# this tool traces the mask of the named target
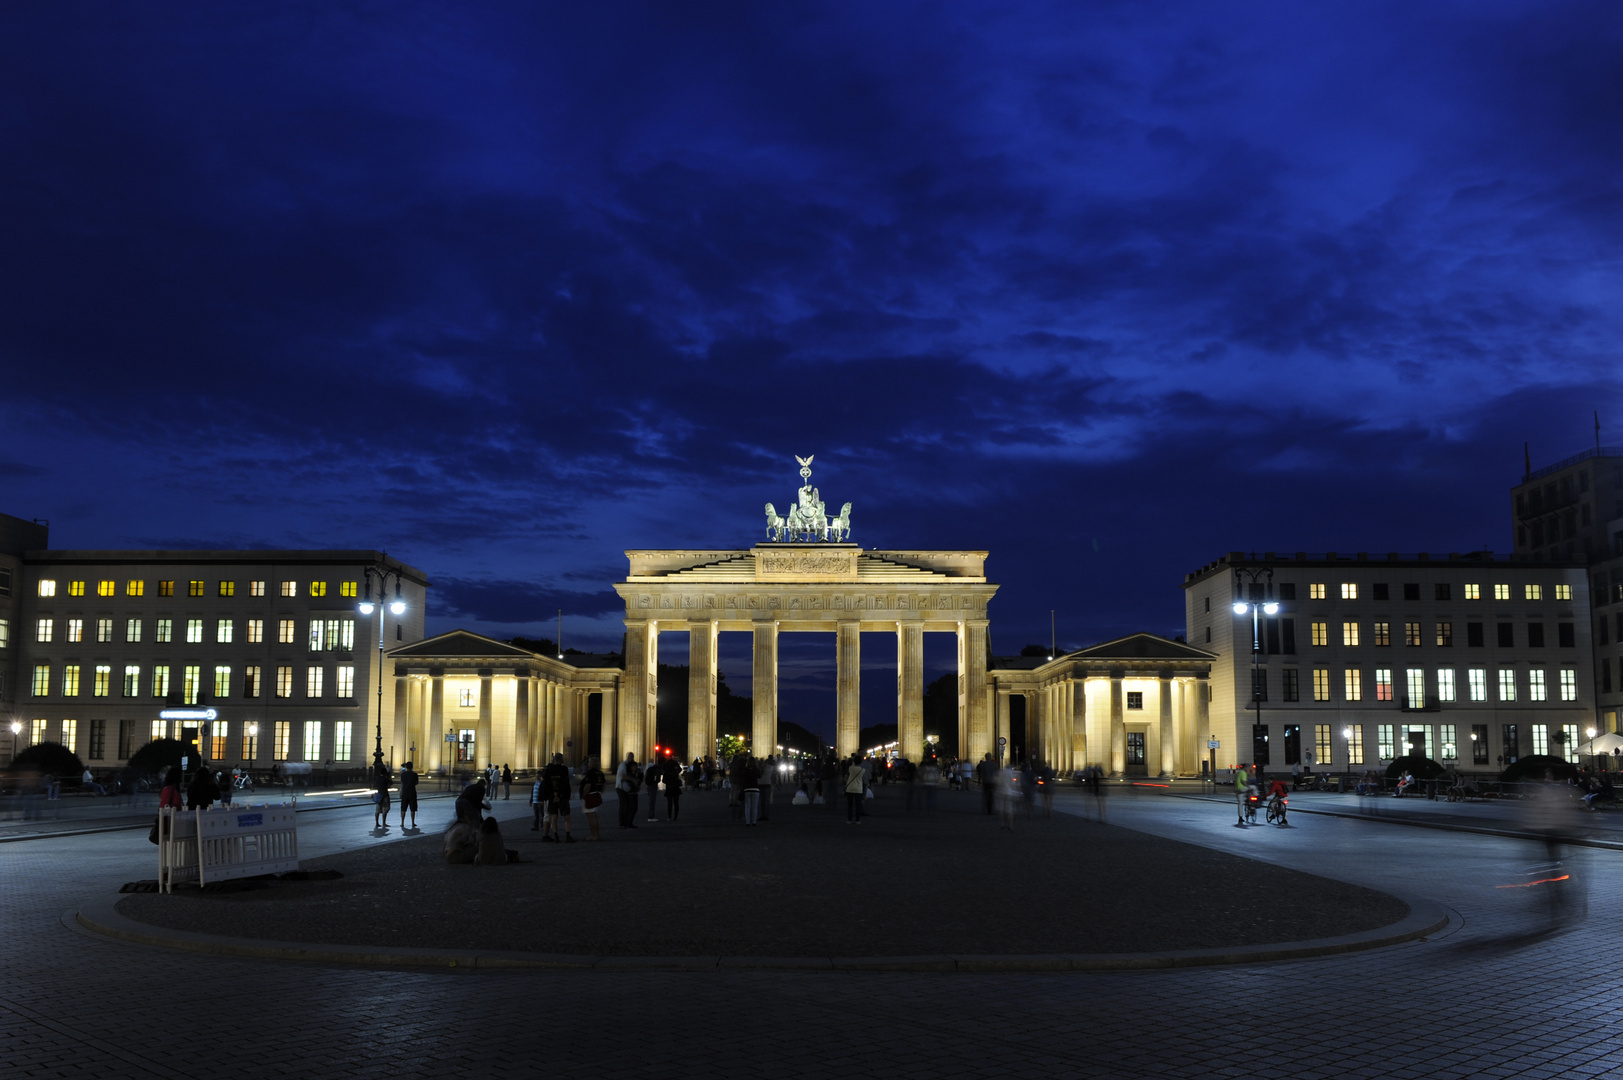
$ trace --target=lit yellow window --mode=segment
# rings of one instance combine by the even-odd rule
[[[198,597],[203,596],[204,592],[205,582],[201,580],[191,580],[189,583],[189,591],[188,595]]]
[[[1313,692],[1315,701],[1330,701],[1330,679],[1329,668],[1315,668],[1313,672]]]
[[[1322,600],[1326,598],[1326,585],[1323,583],[1311,583],[1309,586],[1309,599]]]
[[[42,597],[54,597],[56,594],[56,588],[57,584],[55,580],[45,580],[41,579],[38,584],[38,594]]]
[[[174,582],[171,580],[167,581],[158,581],[158,595],[161,597],[169,597],[174,595]]]
[[[313,597],[324,597],[327,592],[327,582],[313,581],[310,585],[309,595]]]
[[[1510,600],[1510,586],[1507,584],[1495,584],[1493,587],[1494,592],[1493,594],[1496,601]]]
[[[129,580],[126,584],[126,595],[132,597],[140,597],[144,595],[144,581],[140,580]]]
[[[1526,584],[1524,587],[1525,599],[1531,601],[1537,601],[1542,600],[1542,584]]]
[[[1314,646],[1328,646],[1328,638],[1327,623],[1322,621],[1316,621],[1311,623],[1311,641]]]
[[[1352,702],[1361,701],[1361,670],[1356,668],[1347,668],[1345,672],[1344,688],[1346,701]]]
[[[280,584],[280,592],[283,597],[293,597],[297,595],[297,589],[296,582],[292,581],[282,581]]]
[[[116,595],[116,583],[111,580],[102,580],[98,582],[97,595],[104,597],[110,597]]]
[[[340,596],[348,598],[353,598],[358,596],[358,582],[354,581],[345,581],[340,584]]]
[[[1562,584],[1555,585],[1555,599],[1558,601],[1570,601],[1572,598],[1572,589],[1570,585]]]
[[[69,596],[82,597],[85,593],[85,583],[82,581],[75,581],[69,583]]]
[[[1467,583],[1463,586],[1464,590],[1464,599],[1473,601],[1480,600],[1480,585]]]
[[[218,584],[218,594],[222,597],[233,597],[235,590],[235,582],[222,580]]]
[[[1343,622],[1343,642],[1344,646],[1355,646],[1359,645],[1359,625],[1355,622]]]
[[[1341,598],[1344,600],[1354,600],[1358,598],[1358,587],[1356,583],[1341,583]]]
[[[263,597],[265,594],[265,580],[250,581],[250,595],[256,597]]]

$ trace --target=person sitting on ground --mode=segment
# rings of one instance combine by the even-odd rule
[[[485,798],[487,788],[483,780],[477,780],[466,787],[455,802],[456,819],[477,828],[480,824],[483,817],[481,811],[487,811],[492,808]]]
[[[517,861],[516,854],[505,849],[499,825],[494,817],[485,818],[479,829],[476,853],[472,860],[475,865],[502,865]]]
[[[478,853],[480,845],[480,827],[458,819],[448,827],[443,835],[444,857],[449,864],[471,864]]]

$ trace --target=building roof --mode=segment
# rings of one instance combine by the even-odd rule
[[[246,565],[374,565],[400,572],[406,579],[425,587],[429,585],[425,572],[377,550],[361,549],[273,550],[187,550],[177,549],[97,550],[31,549],[23,555],[25,562],[35,565],[223,564]]]
[[[1092,646],[1067,654],[1070,659],[1158,659],[1211,661],[1217,659],[1217,654],[1157,635],[1139,632],[1122,638]]]
[[[1299,552],[1287,553],[1268,551],[1263,553],[1234,551],[1185,575],[1184,588],[1239,567],[1257,567],[1317,569],[1381,568],[1398,569],[1463,570],[1489,565],[1525,568],[1547,567],[1557,569],[1583,568],[1586,564],[1583,559],[1561,560],[1535,558],[1529,555],[1499,554],[1485,550],[1467,552],[1431,553],[1404,553],[1392,552],[1373,556],[1367,552],[1344,554],[1336,552],[1318,553]]]
[[[509,657],[530,660],[537,658],[540,654],[471,632],[458,629],[391,650],[389,656],[396,659],[420,657]]]

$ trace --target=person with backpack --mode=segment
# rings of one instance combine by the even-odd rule
[[[619,824],[621,828],[637,828],[635,821],[638,796],[644,773],[637,763],[634,753],[628,752],[617,770],[615,789],[619,805]]]
[[[598,810],[603,801],[602,793],[606,785],[606,778],[602,770],[596,767],[594,759],[587,757],[578,790],[589,829],[589,839],[595,841],[601,840],[598,815]]]

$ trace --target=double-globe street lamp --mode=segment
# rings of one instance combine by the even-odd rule
[[[357,607],[362,615],[371,616],[375,610],[378,616],[377,709],[373,766],[373,778],[381,777],[384,770],[384,760],[381,742],[381,730],[383,706],[384,646],[384,608],[399,618],[408,609],[401,593],[400,571],[380,566],[366,566],[364,570],[366,585],[366,594]],[[385,602],[388,579],[394,578],[395,590],[393,599]],[[376,601],[373,597],[374,581],[376,585]]]
[[[1265,598],[1271,586],[1272,568],[1242,567],[1236,569],[1236,595],[1244,595],[1245,578],[1254,587],[1261,585],[1262,597],[1250,600],[1238,600],[1232,605],[1236,616],[1242,616],[1249,611],[1253,622],[1253,640],[1252,644],[1253,670],[1252,701],[1255,712],[1254,733],[1261,725],[1262,685],[1260,675],[1261,640],[1260,631],[1260,615],[1275,616],[1279,610],[1277,602]]]

